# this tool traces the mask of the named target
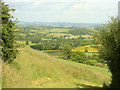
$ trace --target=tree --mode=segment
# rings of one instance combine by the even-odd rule
[[[9,9],[9,6],[7,5],[5,5],[5,3],[1,1],[0,0],[1,9],[2,7],[1,15],[2,23],[1,21],[2,27],[2,41],[1,39],[2,43],[2,60],[7,62],[10,63],[15,59],[17,52],[16,48],[15,47],[15,43],[14,45],[15,41],[15,29],[18,27],[14,24],[17,22],[13,22],[12,19],[13,18],[15,18],[9,14],[11,13],[9,12],[13,12],[16,10],[14,9]]]
[[[72,51],[72,47],[70,45],[66,44],[62,44],[59,48],[60,48],[60,50],[63,54],[63,58],[66,59],[70,59],[70,58]]]
[[[99,45],[100,44],[98,47],[100,55],[100,57],[106,61],[107,61],[108,67],[109,65],[109,70],[111,71],[112,77],[111,75],[112,80],[110,86],[112,88],[120,88],[120,28],[118,28],[118,20],[120,19],[112,17],[111,17],[110,21],[106,22],[108,23],[104,25],[105,26],[99,27],[97,32],[94,36],[94,39],[96,36],[95,42],[99,41]]]
[[[76,51],[72,53],[70,57],[71,60],[75,62],[81,63],[85,63],[86,61],[86,56],[84,52]]]
[[[26,44],[27,45],[29,45],[29,41],[27,39]]]

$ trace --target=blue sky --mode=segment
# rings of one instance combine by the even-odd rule
[[[5,2],[8,4],[9,4],[10,8],[14,8],[16,9],[15,13],[12,13],[12,15],[20,21],[31,22],[67,22],[84,23],[103,23],[108,20],[108,17],[111,16],[117,16],[118,14],[118,1],[120,0],[50,0],[52,1],[44,0],[45,1],[41,0],[2,0]]]

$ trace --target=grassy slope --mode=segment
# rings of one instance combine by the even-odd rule
[[[102,87],[102,84],[105,82],[109,83],[110,79],[109,74],[107,70],[102,68],[91,66],[86,65],[69,61],[66,61],[61,59],[57,59],[45,53],[39,52],[41,51],[34,50],[28,47],[24,47],[26,48],[21,48],[19,53],[16,59],[12,64],[8,65],[7,66],[4,62],[3,65],[3,74],[2,72],[3,78],[2,83],[3,87],[12,88],[18,87],[21,88],[26,88],[30,87],[37,88],[58,88],[62,87],[63,88],[72,87],[70,88],[81,87],[85,88],[94,87]]]

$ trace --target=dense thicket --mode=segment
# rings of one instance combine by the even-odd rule
[[[3,61],[7,61],[9,63],[13,61],[16,56],[17,50],[16,51],[14,43],[15,41],[14,42],[15,37],[15,30],[17,26],[16,27],[15,22],[12,21],[12,17],[13,19],[14,17],[10,15],[10,13],[15,11],[15,9],[9,9],[9,6],[7,5],[5,5],[5,3],[1,1],[0,1],[2,12],[1,10],[1,15],[2,23],[1,21],[2,27],[2,59]]]
[[[96,41],[100,41],[99,42],[101,45],[98,46],[99,51],[100,55],[100,57],[107,61],[107,63],[111,72],[112,76],[111,75],[112,80],[110,86],[110,87],[115,88],[120,88],[120,29],[118,27],[118,18],[113,18],[112,16],[109,22],[108,20],[108,23],[102,27],[98,28],[98,30],[96,34],[95,33],[95,37],[98,37],[94,40]]]

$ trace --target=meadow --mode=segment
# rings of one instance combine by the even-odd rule
[[[98,88],[103,87],[103,85],[104,83],[109,84],[111,80],[109,74],[110,76],[110,72],[107,69],[99,67],[92,66],[74,62],[66,60],[60,59],[54,57],[49,55],[50,54],[40,52],[39,50],[35,50],[27,46],[23,48],[18,49],[20,50],[18,56],[17,54],[17,58],[10,64],[7,64],[3,62],[2,71],[2,87],[5,88]]]

